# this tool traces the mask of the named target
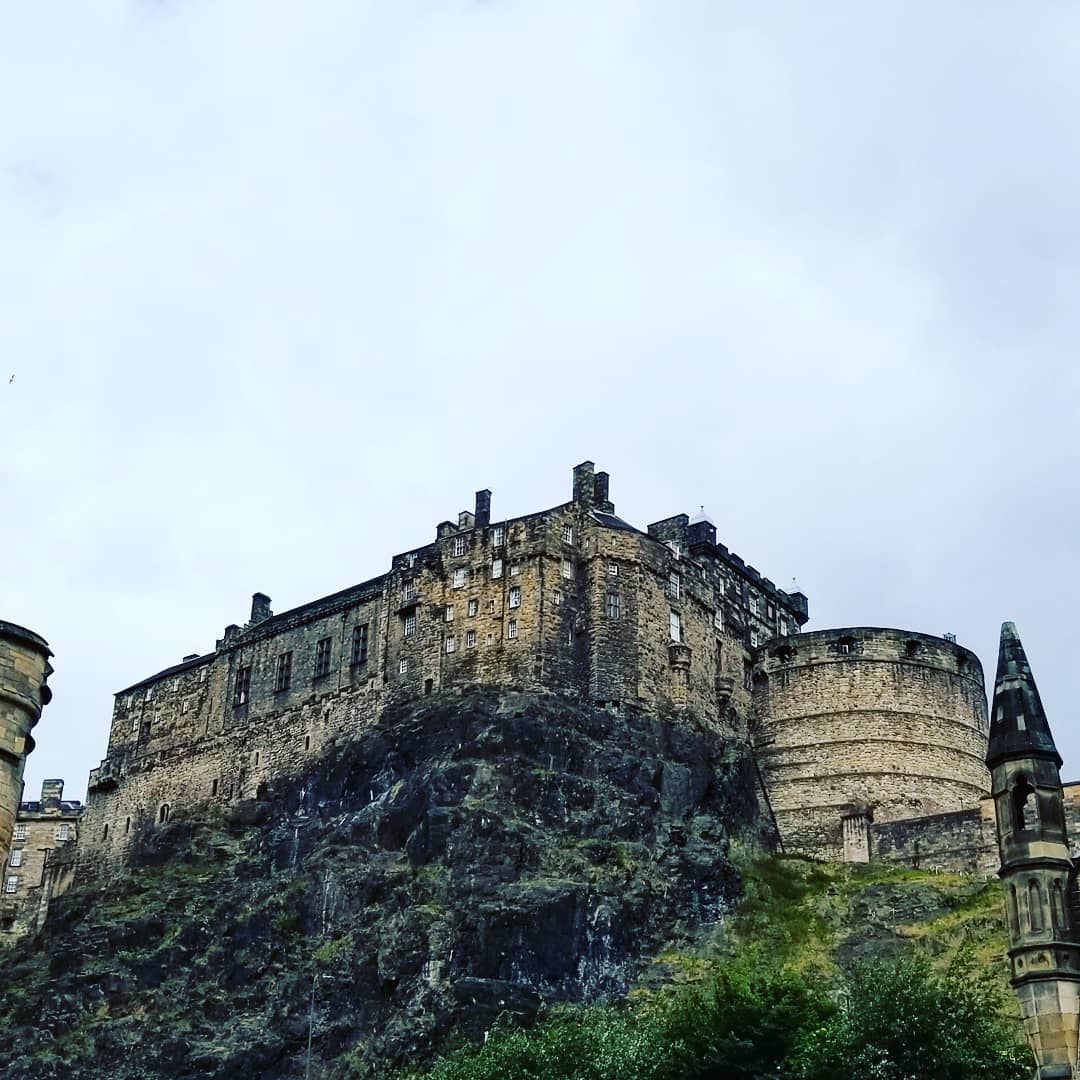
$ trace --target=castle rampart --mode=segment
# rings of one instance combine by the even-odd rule
[[[26,756],[35,748],[31,731],[38,721],[43,707],[52,697],[46,681],[52,669],[48,662],[52,654],[46,641],[35,633],[13,623],[0,621],[0,857],[6,858],[22,793],[22,780]]]
[[[990,786],[984,763],[988,730],[983,672],[977,656],[950,640],[880,627],[805,632],[796,639],[769,642],[756,656],[753,708],[753,736],[782,839],[787,849],[828,858],[843,857],[842,815],[852,802],[868,804],[876,824],[976,808]]]

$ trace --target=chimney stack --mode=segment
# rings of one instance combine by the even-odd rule
[[[487,527],[490,523],[490,516],[492,492],[487,489],[476,492],[475,499],[475,525],[479,528]]]
[[[273,613],[270,606],[271,602],[271,598],[265,594],[257,592],[252,595],[251,615],[250,613],[249,625],[256,625],[266,621],[272,617]]]
[[[64,784],[64,779],[47,779],[42,782],[41,797],[41,810],[59,810],[63,792]]]
[[[573,471],[573,502],[591,506],[595,498],[594,463],[589,460],[576,466]]]
[[[609,473],[601,471],[595,474],[594,483],[594,503],[599,511],[614,514],[614,506],[609,497]]]

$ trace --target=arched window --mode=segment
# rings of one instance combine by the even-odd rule
[[[162,803],[159,809],[158,818],[159,823],[163,824],[168,822],[170,814],[170,806],[166,803]]]
[[[1051,911],[1054,929],[1064,931],[1068,929],[1068,921],[1064,899],[1064,893],[1061,881],[1054,881],[1051,892]]]
[[[1025,776],[1021,774],[1017,779],[1012,791],[1015,828],[1019,831],[1037,828],[1039,823],[1037,793]]]
[[[1043,930],[1045,921],[1041,891],[1037,880],[1030,880],[1028,887],[1029,924],[1031,932],[1038,932]]]

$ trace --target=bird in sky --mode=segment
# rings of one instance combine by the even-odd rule
[[[13,383],[15,376],[14,372],[10,377],[9,380],[9,385]]]

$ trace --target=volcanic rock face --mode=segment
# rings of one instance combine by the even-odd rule
[[[44,939],[45,954],[13,956],[16,1001],[0,1001],[0,1032],[26,1048],[22,1075],[303,1076],[311,1026],[313,1075],[378,1075],[394,1062],[427,1056],[451,1034],[478,1037],[505,1012],[528,1020],[545,1002],[619,995],[666,942],[687,940],[722,917],[739,890],[730,842],[770,843],[759,811],[755,773],[742,744],[699,729],[685,716],[673,722],[639,714],[614,715],[555,698],[490,695],[431,699],[389,715],[347,747],[333,748],[305,774],[277,783],[215,824],[212,817],[174,821],[139,837],[128,876],[99,895],[75,892],[62,899]],[[45,999],[58,1003],[64,1030],[31,1034]]]

